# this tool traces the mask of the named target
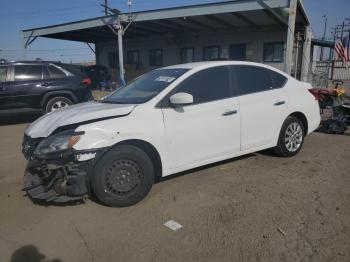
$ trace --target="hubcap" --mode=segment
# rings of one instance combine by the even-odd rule
[[[285,144],[288,151],[293,152],[297,151],[300,147],[302,143],[303,139],[303,133],[302,128],[299,123],[295,122],[292,122],[287,128],[285,134]]]
[[[124,196],[132,194],[136,191],[140,185],[143,178],[143,174],[141,169],[137,163],[131,160],[116,160],[107,170],[105,178],[105,182],[107,191],[119,196]]]
[[[69,104],[63,101],[58,101],[54,103],[51,108],[51,111],[55,111],[69,106]]]

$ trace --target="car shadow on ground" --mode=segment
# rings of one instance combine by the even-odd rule
[[[0,111],[0,126],[11,125],[30,123],[31,123],[43,115],[43,111],[25,110],[18,110],[12,111],[14,110],[9,111],[5,110],[7,111]]]
[[[32,245],[26,245],[21,247],[14,251],[14,253],[12,254],[10,262],[61,262],[63,261],[59,259],[47,260],[45,255],[39,252],[38,248],[36,246]]]

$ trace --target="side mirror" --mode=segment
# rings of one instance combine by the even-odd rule
[[[182,92],[174,94],[170,97],[170,101],[171,105],[175,106],[179,106],[188,105],[193,103],[193,96],[190,94]]]

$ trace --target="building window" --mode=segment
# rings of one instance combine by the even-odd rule
[[[283,42],[277,42],[273,43],[264,43],[264,50],[263,54],[264,56],[263,58],[264,62],[282,62],[283,60],[283,46],[284,46]]]
[[[112,68],[117,68],[117,56],[118,58],[117,52],[109,52],[108,55],[108,59],[109,67]]]
[[[140,62],[140,52],[137,50],[129,50],[131,51],[127,51],[127,64],[133,64],[138,65]]]
[[[162,49],[151,49],[149,52],[149,65],[152,66],[162,66],[163,64],[163,53]]]
[[[190,47],[191,48],[186,47],[188,48],[182,48],[181,51],[181,62],[183,63],[187,63],[194,62],[194,48]]]
[[[203,60],[206,61],[215,60],[220,58],[220,47],[218,46],[207,46],[203,48]]]

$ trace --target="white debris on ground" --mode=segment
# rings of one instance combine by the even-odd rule
[[[182,228],[183,226],[177,222],[173,220],[170,220],[165,223],[163,225],[169,228],[174,231],[176,231]]]

